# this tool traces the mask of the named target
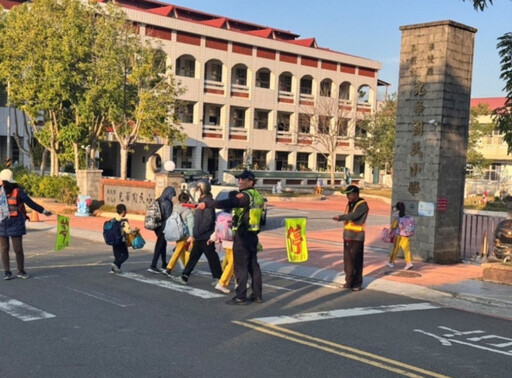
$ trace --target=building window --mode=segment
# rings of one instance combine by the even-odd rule
[[[299,153],[301,152],[297,153],[297,167],[299,171],[306,171],[310,170],[309,167],[309,153]]]
[[[325,79],[321,82],[320,87],[320,96],[329,97],[331,97],[331,91],[332,81],[329,79]]]
[[[320,134],[324,134],[328,135],[330,132],[331,117],[322,115],[321,115],[319,116],[318,117],[318,133]]]
[[[300,79],[300,94],[311,95],[312,95],[312,80],[311,76],[306,76]]]
[[[256,87],[264,88],[269,89],[270,87],[270,71],[267,69],[261,69],[257,71],[256,78]]]
[[[237,149],[229,149],[228,154],[228,169],[232,169],[239,168],[243,167],[245,150]]]
[[[192,163],[193,147],[184,147],[178,146],[180,147],[173,147],[173,160],[175,161],[177,169],[178,168],[192,168]]]
[[[267,162],[266,160],[268,151],[257,150],[253,150],[252,153],[252,165],[254,170],[266,170],[267,168]]]
[[[365,122],[363,121],[356,121],[355,130],[355,137],[358,138],[362,138],[367,137],[367,131],[365,127],[364,126]]]
[[[265,110],[257,110],[259,109],[255,110],[255,120],[254,127],[257,129],[268,129],[269,111]]]
[[[299,116],[299,132],[301,133],[308,134],[310,133],[311,123],[311,116],[308,114],[300,113]]]
[[[349,100],[350,98],[350,83],[348,82],[344,82],[340,85],[339,90],[339,99],[342,100]]]
[[[326,171],[327,169],[327,159],[324,155],[320,154],[317,154],[317,170],[320,171]]]
[[[194,103],[184,103],[179,106],[178,111],[178,116],[179,120],[183,123],[193,123],[193,121]]]
[[[276,153],[276,157],[275,161],[276,165],[276,170],[280,171],[283,170],[288,170],[288,157],[289,153],[287,152],[283,152],[277,151]]]
[[[219,126],[220,124],[221,106],[210,104],[205,104],[204,107],[204,125]]]
[[[342,118],[338,119],[338,128],[337,133],[338,131],[338,136],[343,137],[349,136],[348,135],[348,129],[349,119],[347,118]]]
[[[191,56],[183,56],[179,58],[178,57],[176,64],[176,75],[179,76],[191,77],[195,77],[195,59]]]
[[[205,74],[206,76],[206,80],[214,81],[218,82],[222,82],[222,64],[218,61],[211,61],[206,64],[206,70]]]
[[[282,91],[287,92],[291,92],[292,90],[292,75],[289,73],[282,73],[279,77],[279,90]]]
[[[245,126],[245,109],[241,108],[232,108],[232,112],[231,127],[242,128]]]
[[[247,84],[247,69],[244,67],[239,67],[234,69],[234,84],[239,85],[246,86]]]
[[[277,117],[277,130],[280,131],[285,132],[289,132],[290,130],[290,118],[291,114],[289,113],[282,112],[278,112]]]

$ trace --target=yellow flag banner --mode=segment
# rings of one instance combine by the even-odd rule
[[[308,259],[308,252],[306,238],[306,218],[291,218],[289,219],[285,219],[286,241],[288,261],[293,263],[297,263],[306,262]]]
[[[70,228],[69,226],[70,222],[69,217],[58,215],[57,218],[57,234],[56,238],[55,251],[59,251],[70,245]]]

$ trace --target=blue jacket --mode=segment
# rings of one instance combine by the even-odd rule
[[[163,191],[161,195],[157,200],[160,206],[162,217],[162,226],[158,227],[154,232],[158,235],[163,236],[163,231],[167,220],[170,216],[173,210],[173,204],[172,199],[176,194],[174,187],[168,185]]]
[[[7,218],[0,222],[0,237],[12,237],[21,236],[26,234],[25,218],[25,214],[18,210],[18,215],[14,217]],[[18,187],[18,191],[19,203],[23,203],[35,211],[43,214],[44,208],[32,200],[24,191],[21,187]]]

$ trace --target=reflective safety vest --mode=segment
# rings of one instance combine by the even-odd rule
[[[263,211],[264,200],[260,193],[254,189],[249,189],[242,192],[245,193],[249,196],[250,200],[247,230],[253,232],[258,232],[260,229],[260,224]],[[246,217],[244,217],[246,208],[234,208],[232,212],[234,220],[232,228],[233,231],[237,231]]]
[[[18,193],[18,188],[14,188],[11,193],[11,194],[7,196],[7,201],[9,209],[9,216],[12,217],[17,217],[20,210],[19,204]]]
[[[351,220],[348,220],[344,221],[344,226],[345,230],[356,232],[364,232],[365,230],[365,224],[356,224]],[[364,201],[366,200],[360,199],[355,205],[352,211],[353,212],[355,211],[357,207],[366,202]],[[347,204],[344,214],[348,214],[350,212],[349,208],[349,204]]]

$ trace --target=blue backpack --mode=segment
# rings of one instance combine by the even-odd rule
[[[114,219],[112,219],[104,222],[103,231],[103,235],[106,245],[117,246],[121,245],[126,242],[124,242],[122,233],[121,228],[121,222]]]

